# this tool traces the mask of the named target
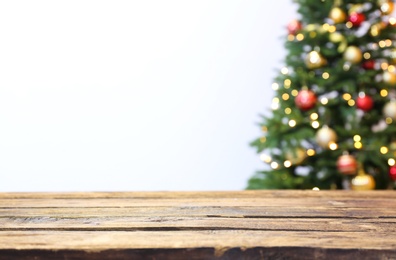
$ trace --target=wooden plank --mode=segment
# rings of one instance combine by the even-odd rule
[[[70,193],[54,192],[18,192],[0,193],[0,199],[76,199],[80,198],[87,200],[91,199],[104,198],[122,199],[123,198],[153,198],[151,199],[191,198],[258,198],[262,197],[267,198],[312,198],[331,198],[335,199],[342,198],[365,199],[363,198],[374,199],[396,199],[396,192],[389,190],[363,191],[357,191],[339,190],[333,191],[323,190],[319,191],[303,190],[261,190],[251,191],[221,191],[201,192],[190,191],[168,192],[74,192]]]
[[[354,219],[350,220],[340,219],[285,218],[283,219],[276,218],[254,219],[256,218],[243,219],[199,217],[185,217],[181,216],[173,217],[112,217],[90,218],[82,216],[78,218],[52,217],[43,216],[27,218],[21,217],[0,218],[0,231],[37,230],[66,231],[102,231],[106,230],[123,231],[151,231],[155,230],[168,231],[191,230],[253,230],[270,231],[268,230],[294,231],[353,232],[396,232],[396,218],[392,219]]]

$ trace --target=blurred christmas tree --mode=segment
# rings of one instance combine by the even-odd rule
[[[288,25],[288,33],[285,45],[288,52],[283,67],[271,87],[277,92],[273,99],[270,116],[264,116],[260,125],[263,132],[262,136],[251,144],[257,149],[261,159],[268,164],[267,170],[259,172],[249,180],[248,189],[311,189],[315,187],[322,189],[380,189],[393,188],[396,175],[396,19],[392,17],[394,2],[390,0],[373,0],[369,1],[349,0],[295,0],[301,19],[293,21]]]

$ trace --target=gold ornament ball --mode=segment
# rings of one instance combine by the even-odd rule
[[[308,69],[316,69],[325,66],[327,63],[326,59],[318,52],[316,51],[310,51],[306,57],[305,62],[305,63]]]
[[[386,104],[385,105],[383,109],[383,113],[385,117],[389,117],[395,120],[396,120],[396,101],[391,101]]]
[[[370,175],[366,174],[359,174],[351,180],[351,186],[352,190],[362,191],[365,190],[371,190],[375,189],[375,182],[374,178]]]
[[[396,74],[392,72],[386,71],[384,71],[383,74],[383,81],[388,84],[392,85],[396,84]]]
[[[341,23],[345,21],[346,19],[346,15],[344,11],[340,8],[336,7],[332,9],[331,10],[329,14],[329,18],[335,23]]]
[[[344,59],[352,63],[352,64],[356,64],[360,62],[362,59],[362,53],[360,49],[358,47],[354,46],[348,46],[345,51],[344,54]]]
[[[299,148],[294,151],[291,151],[287,152],[285,156],[287,160],[288,160],[293,164],[299,164],[304,161],[304,160],[307,156],[305,149],[301,148]]]
[[[321,146],[323,148],[329,148],[329,146],[331,143],[335,143],[337,141],[337,137],[336,132],[332,129],[328,127],[324,127],[320,129],[319,129],[316,134],[316,141],[320,147]]]

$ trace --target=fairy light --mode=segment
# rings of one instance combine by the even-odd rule
[[[360,142],[355,142],[354,147],[357,149],[361,149],[363,146],[364,145]]]
[[[381,49],[382,48],[386,47],[386,42],[384,40],[380,40],[382,41],[379,41],[379,45]]]
[[[327,105],[328,103],[328,98],[323,97],[323,99],[322,97],[320,101],[322,105]]]
[[[343,96],[342,96],[345,101],[347,101],[351,99],[352,98],[351,94],[347,93],[344,93]]]
[[[360,142],[362,139],[360,135],[355,135],[353,138],[354,141],[356,142]]]
[[[389,117],[388,116],[385,120],[386,124],[388,124],[388,125],[393,123],[393,119]]]
[[[287,38],[289,42],[290,41],[294,41],[295,37],[294,35],[290,34],[289,34]]]
[[[289,79],[285,79],[284,82],[284,87],[287,89],[289,89],[291,85],[291,80]]]
[[[387,70],[387,69],[389,65],[388,63],[384,62],[382,64],[381,62],[381,66],[380,64],[382,70]]]
[[[389,150],[387,147],[384,146],[380,148],[381,155],[382,154],[387,154]]]
[[[311,126],[315,129],[316,129],[320,127],[320,123],[317,121],[313,121],[311,124]]]
[[[263,132],[267,132],[268,130],[267,126],[262,126],[261,129]]]
[[[348,101],[348,105],[352,107],[353,106],[355,105],[355,101],[351,99],[351,100]]]
[[[385,42],[386,47],[390,47],[392,45],[392,41],[390,39],[386,39]]]
[[[346,26],[349,30],[350,29],[354,26],[353,25],[349,20],[346,24]]]
[[[278,169],[279,168],[279,164],[276,162],[272,162],[270,165],[272,169]]]
[[[394,73],[396,70],[395,66],[393,65],[389,65],[387,69],[389,72]]]
[[[284,166],[287,168],[291,167],[292,165],[291,161],[287,160],[284,162]]]
[[[277,83],[273,83],[272,85],[272,89],[276,91],[277,90],[279,89],[279,84]]]
[[[261,154],[260,156],[260,160],[266,163],[270,163],[272,160],[271,156],[265,154]]]
[[[321,190],[317,187],[315,187],[311,190],[315,191],[319,191]]]
[[[334,150],[338,149],[338,145],[335,143],[333,142],[329,144],[329,149],[334,151]]]
[[[391,158],[392,159],[388,159],[388,165],[390,166],[394,166],[396,163],[395,159]]]
[[[380,95],[383,97],[387,97],[388,95],[388,91],[386,89],[382,89],[380,92]]]
[[[275,110],[279,108],[279,102],[280,102],[279,98],[275,97],[276,98],[273,98],[271,107],[274,111]]]
[[[336,26],[332,25],[331,25],[328,30],[331,34],[332,33],[336,31]]]
[[[290,98],[289,94],[285,93],[283,94],[282,95],[282,99],[286,101],[287,100]]]
[[[371,58],[371,54],[367,52],[366,51],[363,55],[364,59],[370,59]]]
[[[285,67],[281,69],[281,73],[285,75],[287,75],[289,71],[287,67]]]
[[[304,39],[304,35],[300,33],[296,35],[296,39],[299,41],[302,41]]]
[[[314,149],[308,149],[306,153],[307,153],[308,156],[314,156],[316,153]]]
[[[317,113],[312,113],[310,116],[311,120],[317,120],[319,116]]]
[[[290,120],[288,124],[289,124],[290,127],[295,127],[297,123],[296,122],[296,121],[292,119],[293,120]]]
[[[322,26],[322,27],[325,31],[329,31],[328,30],[330,26],[328,23],[324,23]]]
[[[328,72],[324,72],[322,75],[322,78],[326,80],[327,79],[331,76],[330,75]]]
[[[396,18],[395,17],[391,17],[389,20],[389,22],[391,25],[395,25],[396,23]]]
[[[291,108],[285,108],[285,114],[289,115],[290,113],[291,115],[292,109]]]
[[[317,35],[318,34],[314,31],[311,31],[309,34],[309,35],[311,38],[315,38]]]
[[[292,96],[296,97],[298,94],[298,90],[295,89],[291,91]]]
[[[261,137],[260,140],[261,143],[265,143],[267,139],[266,137]]]

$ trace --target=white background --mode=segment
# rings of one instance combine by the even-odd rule
[[[291,0],[266,1],[262,0],[211,0],[189,1],[184,0],[106,1],[2,1],[0,5],[0,191],[85,191],[178,190],[232,190],[245,188],[247,180],[255,171],[264,167],[248,143],[259,136],[258,115],[268,110],[273,94],[270,86],[285,54],[281,37],[286,34],[285,25],[297,16]]]

